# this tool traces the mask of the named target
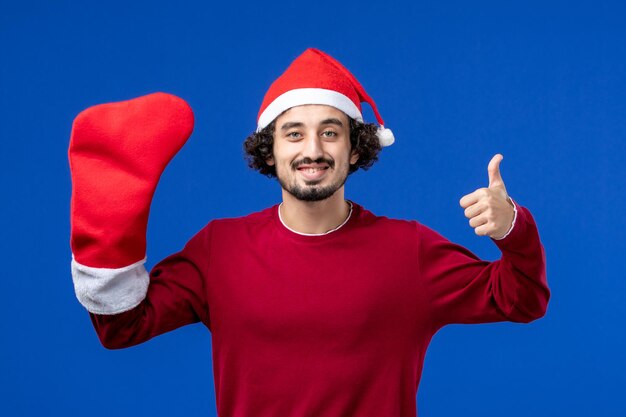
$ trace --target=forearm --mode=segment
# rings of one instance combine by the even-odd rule
[[[544,315],[550,294],[546,283],[545,264],[545,256],[535,223],[529,211],[519,205],[514,227],[505,238],[493,241],[502,251],[502,259],[492,262],[484,261],[467,249],[450,241],[436,232],[422,225],[418,229],[420,239],[418,260],[421,267],[421,278],[425,286],[431,307],[433,328],[435,331],[446,324],[461,323],[482,323],[502,321],[529,322]]]
[[[506,303],[503,302],[504,312],[509,320],[519,322],[529,322],[545,315],[550,296],[550,292],[547,284],[545,251],[540,239],[536,224],[528,209],[516,205],[517,212],[515,225],[510,234],[501,240],[492,239],[502,252],[502,256],[494,272],[501,276],[495,282],[493,291],[495,299],[507,297]]]
[[[204,273],[208,267],[206,257],[209,249],[207,240],[208,228],[204,228],[185,245],[182,250],[167,257],[154,266],[148,275],[142,265],[136,268],[136,274],[141,274],[142,269],[145,273],[148,281],[144,296],[141,288],[137,289],[134,284],[141,280],[120,278],[131,278],[127,270],[124,276],[113,277],[120,279],[119,286],[111,286],[103,285],[92,292],[92,299],[106,301],[110,299],[113,304],[117,293],[125,292],[128,300],[140,299],[136,305],[129,304],[118,312],[108,312],[104,314],[91,309],[90,314],[93,324],[102,344],[109,349],[128,347],[141,343],[161,334],[185,325],[202,321],[209,327],[207,298]]]

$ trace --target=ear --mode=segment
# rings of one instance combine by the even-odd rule
[[[352,151],[350,159],[350,165],[354,165],[358,160],[359,159],[359,155],[356,151]]]
[[[270,166],[274,166],[275,164],[275,162],[273,156],[271,156],[269,157],[264,161]]]

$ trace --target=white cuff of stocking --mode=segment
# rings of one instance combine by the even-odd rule
[[[146,258],[128,266],[120,268],[96,268],[78,264],[72,254],[71,272],[76,295],[80,303],[90,312],[95,314],[108,315],[118,314],[132,309],[138,305],[146,296],[149,283],[149,275],[143,265],[146,261]]]

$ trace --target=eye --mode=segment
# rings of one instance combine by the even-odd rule
[[[337,136],[337,133],[333,131],[324,131],[322,134],[324,137],[329,138]]]
[[[291,139],[297,139],[301,138],[300,132],[294,131],[287,133],[286,136],[287,137]]]

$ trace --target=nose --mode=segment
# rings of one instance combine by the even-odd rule
[[[306,135],[305,144],[303,151],[303,157],[307,157],[315,161],[316,160],[324,156],[324,152],[322,143],[321,139],[317,134],[317,132],[312,132]]]

